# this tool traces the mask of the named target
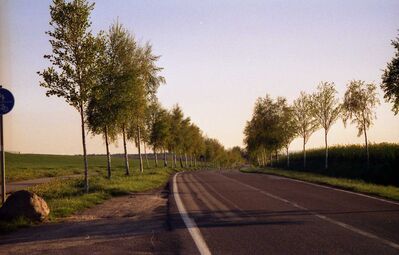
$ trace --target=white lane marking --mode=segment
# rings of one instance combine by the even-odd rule
[[[301,206],[296,203],[272,194],[263,190],[257,188],[247,184],[241,182],[229,177],[219,174],[223,177],[231,180],[246,187],[259,192],[260,193],[264,195],[272,198],[289,204],[299,209],[301,209],[307,211],[313,215],[314,216],[331,223],[342,227],[356,233],[369,238],[377,240],[391,247],[399,250],[399,244],[393,242],[382,238],[371,233],[362,230],[342,222],[333,219],[317,213],[313,212],[305,207]]]
[[[242,209],[232,201],[226,197],[224,196],[213,187],[205,182],[204,180],[202,183],[206,187],[211,190],[222,199],[226,202],[228,203],[241,212],[241,214],[245,215],[247,218],[248,219],[255,221],[256,219],[257,218],[250,215],[245,211]],[[200,183],[202,182],[197,181]],[[220,200],[219,201],[222,203]]]
[[[379,198],[364,194],[356,192],[346,190],[332,187],[327,186],[319,184],[309,182],[301,180],[291,178],[283,176],[277,176],[283,179],[290,180],[288,181],[298,182],[306,184],[313,186],[319,187],[332,190],[338,191],[342,192],[356,195],[364,197],[369,198],[383,202],[390,203],[390,204],[399,205],[399,203],[381,198]],[[275,175],[271,174],[266,173],[267,176],[273,176]]]
[[[203,238],[201,233],[194,220],[190,218],[183,204],[178,191],[178,185],[177,187],[176,177],[181,173],[178,173],[174,175],[173,180],[173,192],[176,204],[180,214],[187,228],[197,247],[201,255],[211,255],[211,253],[206,243]]]

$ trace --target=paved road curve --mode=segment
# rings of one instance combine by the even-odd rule
[[[182,253],[200,253],[225,254],[399,254],[399,204],[356,194],[273,176],[260,174],[245,174],[234,171],[215,172],[203,171],[182,173],[175,176],[174,199],[170,199],[171,226],[180,236]],[[189,225],[191,235],[194,239],[187,235],[187,225]],[[185,217],[185,224],[181,219]]]

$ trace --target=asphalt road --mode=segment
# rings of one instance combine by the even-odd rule
[[[170,226],[179,237],[179,253],[184,254],[214,254],[399,254],[399,204],[358,194],[269,175],[240,173],[236,171],[225,171],[221,172],[202,171],[177,174],[169,203]]]

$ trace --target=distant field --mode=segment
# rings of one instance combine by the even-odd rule
[[[17,181],[45,177],[52,177],[79,174],[83,174],[84,170],[83,161],[83,156],[53,155],[29,154],[20,154],[6,153],[6,179],[8,182],[13,181]],[[90,173],[101,173],[106,171],[106,156],[89,156],[88,159],[89,169]],[[112,167],[113,171],[124,172],[124,162],[123,158],[114,156],[112,159]],[[130,159],[129,162],[132,171],[137,171],[139,163],[136,159]],[[151,167],[154,165],[154,161],[148,160]],[[144,159],[144,167],[146,163]]]
[[[365,149],[363,145],[335,146],[329,147],[329,166],[328,170],[324,170],[325,154],[324,148],[307,150],[307,165],[305,171],[303,168],[303,156],[302,152],[290,153],[290,165],[289,169],[299,171],[311,172],[332,177],[340,177],[354,179],[359,179],[364,181],[378,184],[399,186],[399,144],[386,143],[370,144],[370,167],[367,169],[367,164]],[[279,158],[278,165],[274,161],[274,166],[286,169],[286,157],[284,156]]]

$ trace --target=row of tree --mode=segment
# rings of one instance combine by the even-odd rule
[[[306,168],[306,145],[309,139],[314,132],[321,128],[324,130],[325,148],[325,168],[328,169],[328,134],[333,124],[341,117],[345,125],[349,121],[357,126],[359,136],[364,134],[367,157],[367,161],[369,157],[367,131],[373,123],[375,116],[374,108],[379,102],[376,91],[376,85],[372,83],[368,83],[358,80],[354,80],[349,83],[342,102],[338,98],[334,83],[330,82],[322,82],[317,86],[317,91],[312,94],[301,92],[299,97],[290,106],[285,98],[279,96],[275,101],[268,95],[264,98],[259,98],[256,102],[252,119],[248,121],[244,131],[247,150],[251,158],[257,161],[258,165],[265,165],[267,161],[266,155],[270,155],[270,162],[272,162],[272,153],[278,158],[278,151],[285,147],[287,155],[287,166],[289,166],[289,145],[296,137],[300,137],[303,141],[303,167]]]
[[[320,128],[324,129],[325,151],[325,168],[328,169],[328,134],[332,126],[341,117],[345,125],[349,121],[357,127],[359,136],[364,134],[367,165],[369,165],[369,152],[367,132],[372,125],[375,118],[374,108],[380,103],[376,91],[377,85],[359,80],[353,80],[347,84],[347,89],[341,103],[338,97],[334,83],[328,82],[322,82],[318,85],[316,93],[310,94],[301,92],[299,97],[290,106],[285,98],[279,96],[275,101],[268,95],[264,98],[257,98],[252,118],[246,125],[244,132],[246,146],[249,157],[260,165],[265,165],[267,161],[266,155],[270,155],[270,161],[271,165],[273,151],[277,158],[279,149],[285,148],[287,155],[287,164],[289,168],[289,146],[294,138],[299,137],[303,138],[303,167],[306,168],[306,145],[311,135]],[[381,88],[384,93],[384,98],[393,104],[392,110],[396,116],[399,111],[399,37],[391,42],[395,49],[395,55],[387,65],[382,76]]]
[[[81,128],[85,174],[85,191],[89,190],[88,168],[86,144],[86,127],[92,134],[104,136],[107,158],[107,175],[111,179],[111,154],[108,146],[122,136],[123,141],[126,175],[130,174],[127,143],[129,140],[134,142],[138,150],[140,161],[140,171],[143,172],[143,162],[141,148],[143,144],[146,156],[146,146],[151,146],[155,157],[155,163],[158,167],[158,153],[164,153],[164,166],[167,166],[167,155],[172,155],[172,162],[176,167],[178,158],[182,167],[190,165],[195,166],[198,159],[206,160],[220,164],[235,161],[236,150],[226,151],[218,141],[204,137],[200,128],[191,122],[189,118],[185,118],[181,108],[177,105],[169,111],[163,108],[158,101],[156,94],[159,86],[166,81],[159,73],[163,70],[157,64],[159,56],[155,56],[149,43],[141,45],[137,42],[132,34],[117,22],[109,28],[108,32],[100,31],[96,36],[91,33],[90,14],[94,7],[93,3],[82,0],[67,1],[63,0],[53,0],[50,11],[52,30],[46,33],[51,37],[52,54],[43,56],[51,62],[50,67],[38,73],[42,78],[41,86],[47,89],[47,96],[53,95],[64,98],[68,103],[79,111],[81,119]]]

